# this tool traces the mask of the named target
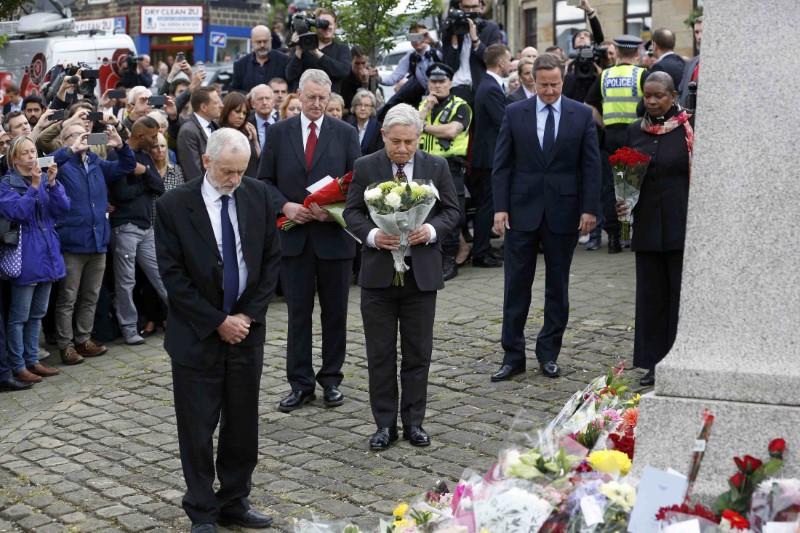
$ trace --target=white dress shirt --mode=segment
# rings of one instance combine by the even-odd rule
[[[212,130],[210,126],[210,122],[206,120],[202,117],[196,113],[194,115],[199,123],[203,132],[207,138],[211,134]]]
[[[524,85],[525,84],[521,84],[522,87],[526,98],[530,98],[536,95],[536,93],[533,93],[528,90]]]
[[[536,100],[537,132],[537,134],[540,145],[543,147],[544,132],[548,113],[546,106],[547,104],[541,101],[537,95]],[[554,113],[555,125],[554,140],[557,139],[561,114],[561,96],[559,99],[551,105]]]
[[[476,82],[472,78],[469,59],[472,48],[472,41],[469,35],[467,33],[464,37],[459,60],[459,67],[454,74],[452,85],[454,87],[462,85],[471,85]]]
[[[407,162],[404,167],[404,171],[406,175],[407,182],[410,183],[413,181],[414,167],[414,158],[413,158]],[[379,229],[374,227],[367,236],[367,245],[374,248],[378,248],[375,242],[375,236]],[[436,242],[437,236],[435,228],[430,223],[425,223],[424,225],[428,226],[431,236],[429,240],[426,244],[431,244]],[[394,177],[397,173],[398,166],[393,162],[391,162],[392,173]],[[406,251],[405,255],[410,256],[410,246]]]
[[[303,113],[300,114],[301,120],[301,126],[303,138],[303,150],[305,151],[306,146],[307,142],[310,132],[310,125],[312,121]],[[317,139],[319,140],[321,130],[321,126],[325,115],[323,114],[319,119],[313,121],[316,126],[316,131]]]
[[[222,239],[221,214],[222,202],[221,198],[222,194],[209,183],[207,176],[205,176],[201,188],[201,192],[209,217],[214,234],[220,256],[223,257]],[[247,282],[248,273],[243,254],[242,243],[240,235],[235,200],[232,194],[228,203],[228,211],[235,235],[237,256],[239,275],[239,287],[237,299],[241,296],[245,289]]]
[[[488,74],[493,78],[494,78],[503,91],[504,95],[505,93],[505,84],[502,78],[494,72],[487,70],[487,74]]]

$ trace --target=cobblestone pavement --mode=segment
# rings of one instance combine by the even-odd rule
[[[422,493],[437,479],[444,479],[452,488],[465,468],[485,471],[495,459],[516,414],[526,408],[528,416],[545,424],[574,392],[619,360],[631,361],[634,305],[634,254],[607,255],[604,249],[588,253],[578,246],[571,274],[571,317],[560,359],[563,376],[553,380],[541,377],[533,353],[535,334],[542,323],[543,265],[540,261],[527,333],[530,358],[528,372],[509,382],[491,383],[488,376],[501,364],[500,338],[503,270],[466,267],[438,296],[433,359],[430,372],[429,399],[425,427],[432,437],[431,447],[418,449],[403,441],[381,454],[370,452],[366,443],[374,428],[368,401],[366,360],[357,286],[350,293],[347,357],[342,388],[347,398],[343,406],[327,410],[319,400],[289,415],[277,411],[278,400],[289,391],[285,380],[286,306],[280,298],[270,306],[260,409],[260,458],[253,480],[251,505],[276,518],[272,530],[291,531],[293,518],[350,518],[360,525],[375,528],[380,518],[388,516],[398,501]],[[0,531],[188,531],[190,524],[180,506],[183,485],[174,418],[169,361],[159,334],[140,347],[114,343],[107,355],[72,367],[61,367],[56,350],[46,363],[59,367],[62,373],[24,392],[0,394]],[[315,318],[314,347],[318,355],[322,336]]]

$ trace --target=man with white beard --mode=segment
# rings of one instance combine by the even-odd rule
[[[261,84],[268,84],[270,80],[277,77],[284,78],[289,58],[285,54],[272,49],[272,39],[270,30],[266,26],[260,25],[251,29],[251,44],[253,52],[241,58],[234,63],[234,70],[230,90],[247,94],[254,87]]]

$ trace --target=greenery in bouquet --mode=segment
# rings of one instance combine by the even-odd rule
[[[507,477],[524,479],[529,480],[546,477],[551,479],[563,476],[573,470],[581,460],[581,456],[569,455],[564,447],[560,447],[558,452],[552,457],[545,456],[538,448],[522,453],[516,450],[508,450],[505,455],[504,461],[504,473]]]
[[[400,211],[406,211],[418,206],[427,204],[436,197],[435,189],[429,184],[405,183],[392,180],[372,185],[364,193],[365,200],[369,206],[373,207],[378,214],[385,215]]]
[[[731,510],[742,515],[746,514],[750,509],[754,491],[757,486],[780,469],[783,463],[782,459],[786,444],[785,439],[779,438],[771,441],[768,446],[769,458],[765,463],[749,454],[742,457],[733,457],[738,470],[728,481],[729,490],[719,496],[713,506],[714,512],[721,513],[726,510]]]
[[[410,504],[403,502],[394,509],[391,523],[381,522],[381,530],[387,533],[431,533],[445,517],[449,517],[451,513],[450,509],[452,504],[453,496],[449,491],[444,481],[437,480],[432,488],[426,492],[423,496]]]
[[[645,155],[630,147],[622,147],[609,157],[615,184],[615,191],[617,198],[624,201],[628,206],[628,213],[622,221],[621,238],[626,240],[630,239],[630,229],[632,222],[632,212],[639,198],[642,183],[651,157]]]
[[[630,515],[636,500],[636,489],[628,484],[615,481],[608,480],[608,476],[599,476],[595,474],[589,474],[584,477],[583,481],[578,483],[568,499],[570,518],[565,529],[567,533],[607,533],[626,531]]]

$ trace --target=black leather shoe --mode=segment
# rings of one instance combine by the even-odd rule
[[[421,425],[403,426],[403,439],[409,441],[412,446],[423,447],[430,445],[430,438]]]
[[[324,388],[323,397],[324,402],[325,406],[330,407],[339,406],[343,404],[344,399],[344,395],[340,392],[336,386],[328,386]]]
[[[653,386],[655,383],[655,369],[649,369],[645,376],[640,379],[639,384],[644,387]]]
[[[503,260],[504,256],[504,250],[502,249],[493,248],[490,252],[489,255],[498,260]]]
[[[215,524],[207,523],[203,523],[199,524],[193,524],[191,527],[191,533],[216,533],[217,529]]]
[[[502,266],[502,261],[499,260],[490,255],[479,258],[473,258],[472,263],[473,267],[484,268],[497,268]]]
[[[543,375],[547,377],[554,378],[560,376],[560,367],[553,361],[547,361],[545,362],[540,362],[540,368]]]
[[[590,236],[589,240],[585,246],[585,250],[590,251],[599,249],[601,240],[601,234],[594,235],[594,231]]]
[[[622,246],[620,240],[619,232],[608,232],[608,253],[611,254],[622,253]]]
[[[9,391],[19,391],[29,389],[35,384],[32,382],[23,382],[12,376],[10,376],[8,380],[0,381],[0,392]]]
[[[398,440],[398,432],[396,427],[390,428],[378,428],[374,435],[370,438],[369,445],[372,450],[379,451],[388,449],[392,444]]]
[[[508,380],[514,376],[525,372],[525,367],[515,367],[511,365],[503,364],[498,371],[491,375],[491,382],[496,382]]]
[[[458,275],[458,270],[453,256],[445,255],[443,258],[443,276],[444,282],[454,278]]]
[[[222,526],[236,525],[242,527],[252,529],[261,529],[268,528],[273,522],[272,518],[252,508],[241,515],[235,516],[231,516],[223,514],[220,515],[217,521]]]
[[[316,398],[313,392],[308,393],[294,389],[291,393],[282,399],[279,405],[279,411],[284,412],[289,412],[299,408]]]

